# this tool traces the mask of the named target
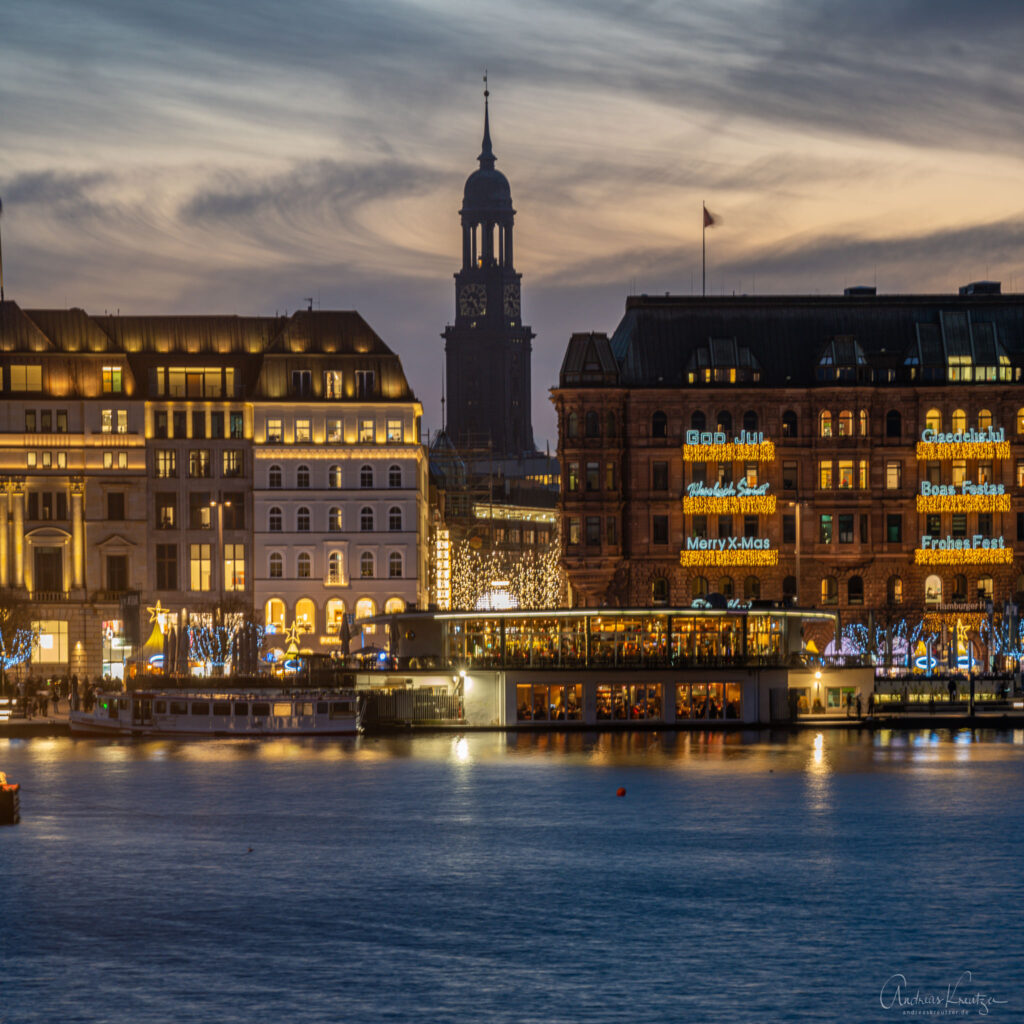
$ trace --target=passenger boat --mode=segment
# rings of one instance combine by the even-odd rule
[[[68,714],[71,731],[76,734],[134,736],[189,736],[234,737],[329,735],[353,735],[362,731],[362,705],[355,693],[321,693],[253,694],[139,691],[128,693],[97,693],[90,710],[74,709]]]

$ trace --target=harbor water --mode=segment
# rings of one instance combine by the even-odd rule
[[[22,786],[22,825],[0,830],[0,1020],[2,1024],[224,1022],[483,1022],[894,1021],[916,1016],[1024,1020],[1024,732],[836,732],[823,733],[478,734],[307,741],[130,741],[0,738],[0,771]],[[952,993],[952,1005],[925,1002]]]

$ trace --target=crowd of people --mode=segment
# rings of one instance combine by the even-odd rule
[[[78,706],[87,711],[94,707],[97,693],[123,689],[122,680],[107,676],[93,683],[87,676],[80,680],[77,674],[47,677],[30,676],[14,684],[12,688],[13,705],[12,709],[15,716],[30,719],[60,714]]]

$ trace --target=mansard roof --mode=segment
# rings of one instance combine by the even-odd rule
[[[603,352],[606,342],[618,372],[618,387],[670,387],[754,383],[759,386],[786,387],[852,383],[940,383],[953,378],[948,369],[966,363],[999,371],[985,380],[1020,380],[1024,361],[1024,295],[977,294],[884,296],[855,294],[840,296],[790,296],[720,297],[641,296],[628,298],[625,315],[611,337],[574,334],[569,343],[560,378],[561,386],[599,385],[598,379],[584,381],[581,375],[584,355]],[[731,382],[727,373],[731,367],[738,372]]]

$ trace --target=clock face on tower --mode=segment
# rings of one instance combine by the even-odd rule
[[[507,283],[504,289],[504,312],[506,316],[514,318],[520,316],[520,303],[519,286],[515,283]]]
[[[482,284],[473,283],[462,286],[459,293],[459,313],[467,316],[480,316],[486,314],[486,289]]]

